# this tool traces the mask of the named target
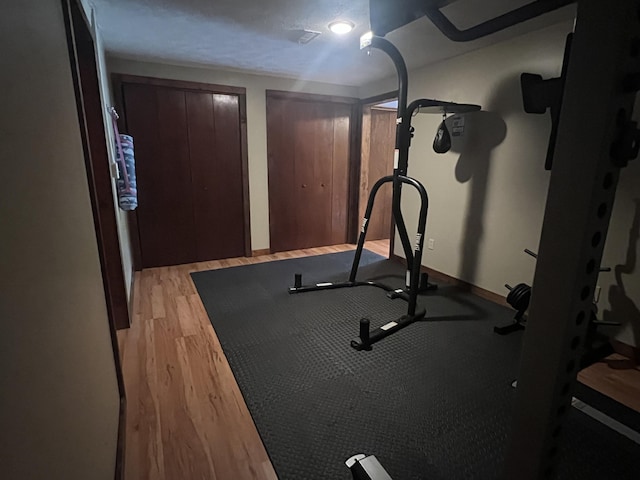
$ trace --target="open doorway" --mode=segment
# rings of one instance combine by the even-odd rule
[[[359,218],[363,218],[371,188],[377,180],[384,176],[391,175],[394,167],[394,156],[397,110],[397,94],[394,92],[362,101],[362,134],[359,203]],[[367,241],[375,241],[378,246],[391,255],[393,243],[392,200],[392,192],[391,183],[386,183],[378,192],[367,230]]]

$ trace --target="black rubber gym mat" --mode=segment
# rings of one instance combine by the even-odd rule
[[[495,479],[500,476],[510,425],[515,390],[510,386],[516,376],[522,332],[502,337],[492,333],[493,326],[510,321],[514,312],[446,285],[420,299],[431,321],[418,322],[375,345],[372,352],[358,352],[349,347],[349,340],[357,335],[359,318],[369,317],[374,328],[405,313],[406,303],[401,300],[389,300],[381,289],[362,287],[288,295],[295,273],[303,273],[303,284],[346,279],[353,253],[346,252],[196,273],[192,276],[280,480],[352,478],[343,461],[355,453],[375,454],[394,479]],[[640,446],[573,408],[566,424],[564,448],[560,453],[559,479],[637,479],[640,468]],[[404,270],[400,265],[364,251],[359,278],[384,277],[390,283],[403,286]]]

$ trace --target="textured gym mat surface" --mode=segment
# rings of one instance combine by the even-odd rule
[[[359,318],[368,317],[374,328],[406,313],[406,302],[388,299],[380,288],[362,287],[289,295],[287,291],[296,273],[303,273],[303,284],[347,279],[353,253],[346,252],[191,274],[280,480],[352,478],[343,461],[355,453],[375,454],[394,479],[420,479],[439,480],[499,478],[507,442],[515,393],[510,383],[516,378],[522,332],[503,337],[493,334],[493,325],[509,322],[514,312],[446,285],[419,300],[427,309],[428,321],[416,323],[373,346],[373,351],[355,352],[348,342],[357,335]],[[640,471],[640,446],[573,408],[565,425],[565,445],[559,456],[558,479],[637,479]],[[365,250],[358,279],[383,277],[388,284],[403,286],[404,271],[401,266]]]

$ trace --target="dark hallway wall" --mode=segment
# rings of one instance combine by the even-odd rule
[[[100,268],[61,7],[60,0],[25,0],[4,9],[0,22],[0,89],[3,93],[3,114],[0,119],[0,156],[3,167],[3,187],[0,191],[0,217],[3,229],[0,237],[0,312],[3,328],[0,338],[0,462],[3,479],[114,479],[119,404],[119,397]]]

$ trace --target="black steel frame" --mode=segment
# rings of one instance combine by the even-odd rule
[[[553,478],[564,421],[572,399],[571,391],[581,364],[581,349],[577,348],[588,336],[591,301],[606,238],[620,171],[631,160],[637,157],[640,149],[640,131],[632,116],[640,80],[640,0],[624,0],[605,2],[598,0],[577,0],[578,10],[571,56],[568,66],[546,208],[530,307],[530,323],[524,340],[512,429],[502,478],[525,480]],[[468,30],[460,31],[436,8],[425,8],[425,13],[442,32],[454,41],[467,41],[482,37],[573,2],[568,0],[540,0]]]
[[[595,0],[580,0],[567,70],[546,207],[533,286],[527,329],[523,345],[511,436],[505,462],[505,477],[526,480],[553,477],[559,446],[564,437],[563,424],[571,404],[571,394],[578,370],[585,364],[580,347],[590,340],[592,303],[621,167],[638,155],[639,139],[637,125],[632,119],[637,87],[629,88],[625,81],[639,72],[637,40],[640,31],[640,2],[633,0],[606,2]]]
[[[621,168],[638,155],[640,136],[637,123],[631,120],[637,91],[640,87],[638,70],[640,19],[640,2],[633,0],[606,2],[599,0],[577,0],[578,12],[564,86],[548,196],[530,307],[530,319],[523,347],[512,431],[505,461],[504,478],[526,480],[553,477],[559,443],[562,438],[563,422],[571,402],[571,392],[578,370],[594,359],[581,357],[582,349],[576,347],[590,338],[591,295],[594,290]],[[469,41],[498,31],[573,2],[568,0],[539,0],[465,31],[460,31],[436,8],[425,8],[424,13],[452,41]],[[594,355],[606,354],[606,344],[603,350],[595,350]]]
[[[382,50],[391,58],[397,71],[398,81],[398,101],[395,160],[393,174],[379,179],[374,185],[370,193],[353,261],[349,279],[344,282],[328,282],[302,286],[302,274],[296,274],[294,286],[288,289],[291,294],[322,290],[363,286],[377,287],[387,291],[390,298],[400,298],[408,302],[407,314],[370,332],[368,319],[361,319],[359,337],[351,341],[351,346],[357,350],[370,350],[373,344],[418,320],[424,319],[426,313],[424,309],[416,312],[418,294],[422,287],[426,289],[426,276],[422,286],[420,272],[428,208],[428,193],[420,182],[407,175],[409,151],[413,130],[410,122],[417,108],[442,104],[442,102],[425,99],[416,100],[407,107],[408,85],[408,75],[406,65],[400,52],[392,43],[385,39],[373,36],[368,46]],[[392,183],[392,216],[399,234],[407,263],[407,290],[396,289],[382,283],[370,281],[356,281],[357,274],[375,198],[381,186],[387,183]],[[401,209],[401,194],[403,185],[408,185],[416,189],[420,196],[421,202],[415,246],[412,246]]]
[[[434,7],[432,2],[424,1],[423,12],[440,31],[451,40],[457,42],[463,42],[472,41],[484,37],[547,13],[576,2],[576,0],[536,0],[497,17],[470,28],[464,30],[460,30],[442,13],[438,7]]]

